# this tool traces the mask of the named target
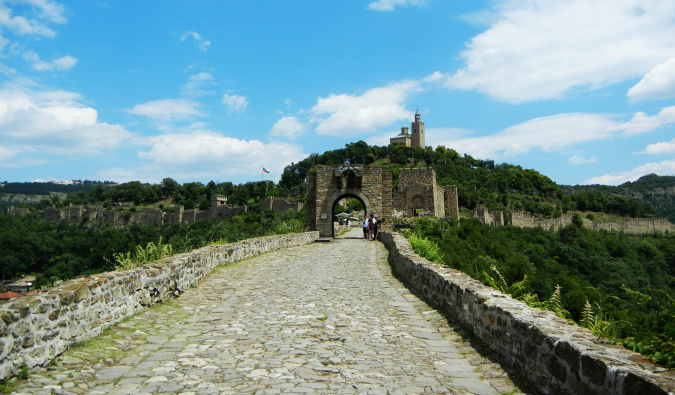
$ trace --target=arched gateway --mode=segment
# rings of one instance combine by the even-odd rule
[[[340,165],[338,166],[318,166],[307,173],[306,214],[306,226],[313,231],[319,231],[321,237],[333,237],[334,228],[333,224],[334,216],[333,211],[337,202],[346,197],[354,197],[362,202],[368,215],[374,213],[385,220],[382,230],[391,230],[392,208],[392,174],[378,166],[350,165]]]

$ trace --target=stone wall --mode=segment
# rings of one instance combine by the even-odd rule
[[[16,299],[11,302],[0,304],[0,379],[17,374],[24,365],[30,367],[47,363],[74,344],[97,336],[105,329],[153,304],[161,303],[178,295],[185,289],[206,277],[215,266],[286,248],[310,243],[318,238],[318,231],[308,233],[280,235],[251,239],[231,244],[210,246],[159,260],[134,270],[103,273],[67,281],[52,289]]]
[[[100,223],[110,223],[118,226],[139,225],[163,227],[175,224],[184,224],[206,219],[223,219],[231,217],[248,210],[248,206],[234,206],[220,205],[203,211],[195,210],[184,210],[182,206],[177,207],[174,213],[166,213],[157,208],[146,208],[136,212],[97,209],[87,210],[82,206],[71,205],[65,209],[56,209],[50,206],[37,214],[49,221],[57,221],[66,220],[70,223],[81,223],[85,222]],[[9,206],[5,214],[18,216],[30,214],[26,209],[20,209]]]
[[[616,222],[594,221],[587,218],[583,217],[583,226],[589,229],[599,230],[602,229],[610,231],[622,231],[626,233],[637,234],[649,234],[657,232],[675,232],[675,224],[671,223],[665,218],[630,218],[624,222]],[[539,226],[547,230],[552,228],[555,229],[566,226],[572,223],[573,215],[568,213],[563,215],[559,218],[551,219],[546,219],[538,218],[526,213],[515,212],[511,214],[511,224],[515,226],[532,228]]]
[[[390,251],[389,259],[397,275],[412,291],[432,304],[445,310],[451,317],[462,325],[471,328],[480,339],[543,393],[552,394],[580,394],[665,395],[675,390],[675,379],[651,372],[656,368],[640,355],[626,350],[598,344],[595,337],[588,330],[576,326],[550,312],[530,308],[523,303],[510,298],[456,270],[432,263],[414,253],[408,241],[400,235],[381,231],[377,236]]]
[[[346,197],[352,197],[358,199],[364,204],[365,210],[368,214],[377,213],[379,218],[386,219],[383,229],[391,229],[392,207],[392,177],[390,171],[383,170],[380,166],[346,165],[339,166],[317,166],[311,171],[307,173],[306,224],[310,230],[319,230],[321,237],[333,237],[333,210],[336,202]]]
[[[268,196],[259,203],[260,209],[266,211],[270,211],[274,213],[281,213],[285,212],[289,209],[293,209],[296,213],[302,210],[304,206],[303,203],[293,200],[277,197],[272,196]]]
[[[502,211],[490,211],[484,207],[478,207],[474,209],[474,217],[482,221],[484,224],[496,226],[505,226],[504,220],[504,216]]]
[[[352,227],[351,226],[343,225],[339,225],[339,223],[338,222],[334,222],[334,235],[337,236],[345,233],[351,231]]]
[[[411,169],[399,169],[398,178],[398,186],[397,190],[393,192],[393,214],[395,218],[414,217],[414,209],[423,209],[434,214],[436,217],[445,218],[459,219],[458,195],[456,186],[447,186],[441,187],[436,184],[436,176],[435,171],[431,168],[423,168],[421,169],[413,168]]]

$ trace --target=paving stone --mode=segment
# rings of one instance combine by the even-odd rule
[[[380,243],[354,238],[361,230],[357,229],[330,243],[319,243],[277,251],[219,268],[197,287],[190,288],[166,306],[150,309],[118,325],[108,336],[117,335],[103,351],[107,355],[98,355],[99,350],[79,347],[65,354],[61,371],[51,372],[56,381],[44,376],[16,387],[17,393],[39,394],[48,392],[41,385],[62,385],[55,392],[102,394],[145,393],[208,394],[271,394],[294,393],[343,394],[497,394],[514,392],[515,388],[499,365],[484,360],[440,315],[413,295],[392,276],[387,260],[387,252]]]

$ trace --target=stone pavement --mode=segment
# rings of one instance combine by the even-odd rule
[[[483,357],[449,325],[443,317],[418,299],[393,277],[386,261],[387,252],[380,243],[358,239],[362,231],[358,228],[331,243],[319,243],[278,251],[218,268],[199,286],[187,290],[180,297],[124,321],[100,336],[70,349],[64,356],[17,384],[15,392],[21,394],[120,394],[155,393],[197,394],[280,393],[357,394],[521,394],[498,365]]]

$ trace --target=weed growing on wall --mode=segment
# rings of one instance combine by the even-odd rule
[[[152,242],[148,243],[145,247],[137,246],[134,252],[129,251],[125,253],[118,253],[113,255],[113,261],[107,260],[109,265],[116,270],[130,270],[162,258],[172,254],[173,252],[171,245],[161,243],[163,242],[161,236],[157,244]]]

